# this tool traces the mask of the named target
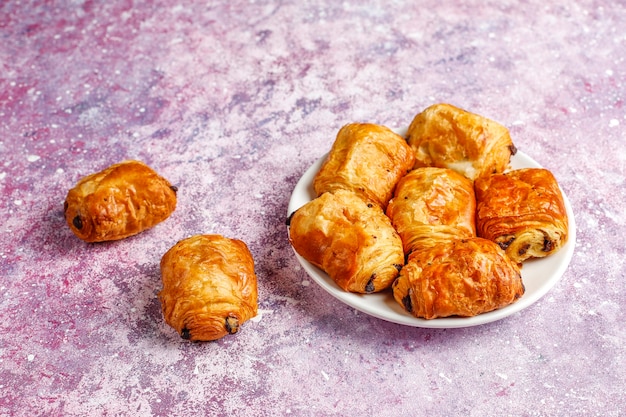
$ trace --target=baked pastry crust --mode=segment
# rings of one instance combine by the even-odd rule
[[[525,168],[482,178],[474,183],[477,201],[477,234],[500,245],[515,262],[522,263],[528,259],[545,257],[557,251],[568,241],[568,219],[562,194],[555,178],[549,170],[541,168]]]
[[[215,340],[237,332],[243,323],[257,314],[257,279],[255,274],[253,257],[245,243],[239,240],[227,238],[220,235],[196,235],[180,241],[164,254],[160,264],[163,288],[158,295],[165,321],[179,333],[182,338],[194,341],[206,341]]]
[[[176,208],[176,188],[141,161],[130,160],[115,164],[99,172],[83,177],[68,193],[64,204],[65,220],[75,235],[87,242],[98,242],[122,239],[139,233],[154,226],[167,218]]]
[[[507,128],[499,123],[448,104],[443,103],[433,105],[416,115],[412,121],[408,130],[408,142],[414,151],[416,160],[415,167],[432,166],[450,168],[473,180],[483,175],[503,172],[509,167],[510,158],[516,151]]]
[[[414,154],[405,139],[388,128],[380,125],[365,123],[353,123],[343,126],[339,131],[335,141],[325,161],[314,179],[313,185],[317,196],[327,192],[342,189],[352,191],[385,208],[399,179],[407,173],[414,165]]]
[[[402,178],[395,189],[394,196],[389,203],[386,213],[403,241],[404,252],[407,254],[426,246],[432,246],[442,239],[454,237],[472,237],[476,235],[475,222],[475,211],[476,205],[473,185],[472,181],[460,174],[447,168],[431,167],[422,167],[412,171]]]
[[[404,255],[400,238],[388,218],[379,206],[363,199],[354,192],[343,190],[325,193],[296,210],[290,218],[289,239],[295,251],[308,261],[325,271],[343,290],[358,293],[372,293],[389,288],[404,263]]]
[[[426,249],[413,252],[392,287],[395,300],[407,311],[418,318],[431,319],[440,317],[461,316],[469,317],[501,308],[514,303],[524,294],[524,287],[518,266],[494,243],[488,240],[476,237],[467,239],[446,239]]]

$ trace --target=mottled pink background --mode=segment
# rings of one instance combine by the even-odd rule
[[[620,416],[626,408],[625,245],[626,7],[623,0],[539,1],[268,1],[167,1],[0,0],[0,416],[173,416],[196,415],[261,416],[456,416]],[[552,170],[571,201],[579,229],[575,255],[561,281],[537,304],[504,320],[478,327],[442,330],[406,327],[375,319],[337,301],[306,276],[288,244],[285,220],[290,194],[302,173],[329,148],[340,126],[359,120],[404,128],[416,113],[434,102],[450,102],[508,125],[518,148]],[[213,343],[192,344],[181,339],[163,320],[156,295],[161,287],[158,260],[178,240],[196,233],[217,233],[245,240],[254,255],[259,282],[259,317],[243,326],[240,333]],[[143,160],[179,187],[178,209],[167,221],[140,235],[114,243],[86,244],[72,235],[61,216],[66,191],[82,176],[129,157]]]

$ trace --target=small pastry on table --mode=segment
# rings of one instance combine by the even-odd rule
[[[254,260],[247,246],[243,241],[218,235],[196,235],[180,241],[165,253],[160,264],[163,287],[158,295],[165,321],[178,332],[181,337],[193,341],[207,341],[216,340],[239,331],[243,323],[257,315],[257,279],[254,269]]]
[[[156,225],[169,217],[176,207],[176,188],[141,161],[130,160],[112,165],[101,171],[84,177],[68,192],[64,205],[64,213],[67,224],[75,235],[86,242],[99,242],[123,239],[141,232]]]

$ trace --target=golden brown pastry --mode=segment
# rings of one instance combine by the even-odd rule
[[[427,319],[454,316],[473,316],[501,308],[513,303],[524,294],[524,288],[519,268],[496,244],[488,240],[476,237],[467,239],[453,239],[443,240],[430,248],[413,252],[392,287],[395,300],[415,317]]]
[[[243,323],[257,314],[257,279],[255,274],[253,257],[245,243],[239,240],[227,238],[219,235],[195,235],[179,242],[166,252],[160,263],[163,287],[158,296],[162,305],[162,311],[166,322],[180,334],[182,338],[194,341],[206,341],[215,340],[237,332]]]
[[[399,179],[403,176],[414,166],[414,154],[405,139],[384,126],[364,123],[353,123],[345,126],[340,129],[327,158],[314,179],[314,189],[318,196],[325,192],[343,189],[352,191],[385,208]]]
[[[511,171],[505,174],[500,174],[484,177],[474,183],[477,201],[477,234],[500,245],[515,262],[520,263],[530,258],[540,258],[554,253],[566,243],[568,236],[568,219],[562,194],[555,178],[550,171],[542,168],[525,168]]]
[[[510,137],[508,129],[500,124],[479,115],[471,113],[448,104],[434,104],[415,116],[408,130],[408,142],[414,151],[416,159],[415,167],[432,166],[451,168],[473,180],[483,175],[504,172],[508,167],[511,155],[515,154],[516,150]]]
[[[290,242],[298,254],[327,273],[343,290],[358,293],[371,293],[380,291],[389,287],[404,264],[404,255],[400,238],[394,229],[389,219],[378,205],[367,201],[351,191],[338,190],[325,193],[296,210],[290,218]]]
[[[395,189],[394,196],[389,203],[386,213],[403,241],[404,251],[407,254],[424,246],[429,246],[435,244],[443,238],[456,237],[472,237],[476,235],[475,224],[475,210],[476,206],[473,185],[472,181],[460,174],[447,168],[431,167],[422,167],[412,171],[402,178]]]
[[[176,209],[176,188],[144,163],[130,160],[115,164],[101,171],[82,178],[68,193],[64,205],[65,218],[70,228],[75,235],[88,242],[98,242],[122,239],[139,233],[163,221]]]

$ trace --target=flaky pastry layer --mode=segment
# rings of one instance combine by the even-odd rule
[[[473,184],[471,180],[452,170],[446,168],[432,167],[424,167],[414,169],[400,180],[394,192],[394,196],[389,203],[386,213],[402,239],[405,253],[409,253],[426,245],[431,246],[443,238],[452,237],[471,237],[476,235],[475,224],[475,200]]]

